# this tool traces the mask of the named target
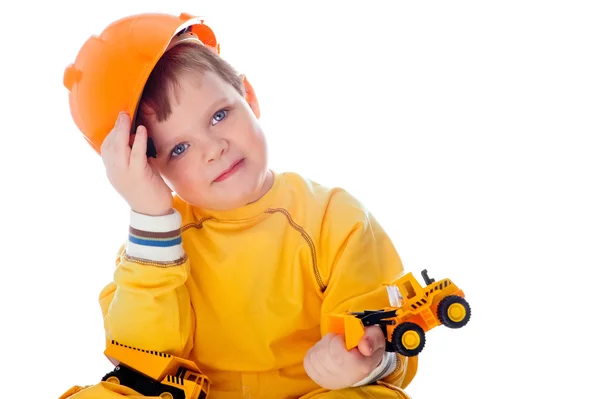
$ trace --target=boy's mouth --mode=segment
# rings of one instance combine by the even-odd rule
[[[241,159],[235,162],[227,169],[220,174],[213,182],[220,182],[227,179],[228,178],[235,173],[243,166],[244,158],[241,158]]]

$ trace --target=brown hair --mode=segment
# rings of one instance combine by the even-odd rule
[[[175,89],[179,84],[179,78],[183,73],[196,72],[202,73],[208,71],[215,73],[222,79],[233,86],[241,95],[245,97],[245,88],[243,79],[231,65],[207,47],[196,43],[181,43],[172,48],[163,55],[149,76],[140,100],[136,117],[135,127],[144,123],[149,111],[154,114],[158,122],[166,120],[171,113],[171,98],[168,89]]]

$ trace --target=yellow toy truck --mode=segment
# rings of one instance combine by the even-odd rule
[[[469,322],[471,314],[471,307],[465,299],[464,292],[455,285],[451,280],[447,278],[437,282],[429,277],[425,268],[421,273],[426,285],[422,287],[410,271],[391,284],[386,286],[391,306],[378,310],[366,310],[362,312],[350,312],[343,314],[331,314],[328,319],[328,331],[344,335],[348,351],[357,346],[364,333],[365,326],[377,325],[381,327],[387,342],[385,351],[396,352],[408,357],[417,355],[423,350],[425,343],[425,333],[435,327],[441,325],[454,329],[461,328]]]
[[[133,389],[142,395],[157,397],[164,399],[206,399],[209,393],[210,381],[200,370],[194,362],[165,353],[141,349],[123,345],[115,341],[111,341],[104,352],[115,368],[103,377],[102,381],[123,385]]]

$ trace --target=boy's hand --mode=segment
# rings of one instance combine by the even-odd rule
[[[173,202],[171,190],[154,167],[150,163],[146,156],[147,144],[147,130],[142,126],[138,126],[132,148],[129,144],[131,123],[129,116],[125,113],[121,113],[117,119],[115,126],[105,139],[101,147],[101,154],[106,170],[107,176],[113,187],[125,200],[133,211],[152,216],[159,216],[171,213]]]
[[[307,353],[304,359],[304,368],[311,379],[323,388],[334,390],[349,387],[367,377],[382,361],[385,351],[385,338],[380,326],[370,326],[365,329],[365,334],[357,346],[348,352],[345,346],[344,337],[333,333],[327,334],[313,347]]]

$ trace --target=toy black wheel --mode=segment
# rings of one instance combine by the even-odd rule
[[[463,327],[469,322],[471,314],[471,309],[469,304],[463,297],[455,295],[451,295],[442,299],[439,304],[437,312],[438,318],[443,325],[454,329]]]
[[[179,389],[174,387],[160,384],[155,395],[162,399],[186,399],[184,390]]]
[[[129,387],[144,396],[149,396],[158,397],[162,399],[185,399],[185,392],[182,390],[172,386],[162,384],[124,366],[117,366],[114,370],[106,374],[102,379],[102,381],[110,382]]]
[[[411,322],[405,322],[398,325],[394,330],[392,337],[392,342],[396,351],[402,355],[410,357],[415,356],[421,352],[425,345],[425,331],[418,325]]]
[[[106,374],[101,380],[104,381],[126,386],[130,387],[135,384],[136,378],[136,374],[127,368],[119,366],[116,366],[114,370]]]

